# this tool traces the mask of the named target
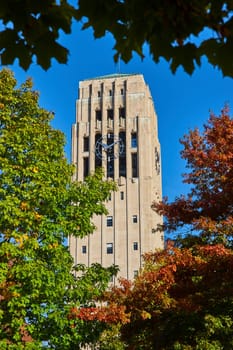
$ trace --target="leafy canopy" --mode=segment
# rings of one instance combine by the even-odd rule
[[[103,300],[107,302],[107,306],[76,309],[72,316],[77,320],[84,320],[90,326],[98,322],[112,324],[112,333],[104,334],[110,343],[117,340],[116,347],[141,350],[204,350],[232,349],[233,343],[233,321],[232,316],[233,300],[232,296],[233,280],[233,251],[219,244],[211,246],[197,246],[190,248],[179,248],[169,245],[162,251],[151,252],[144,255],[144,262],[143,269],[133,282],[122,279],[119,285],[106,292]],[[100,337],[99,346],[105,350],[105,344]]]
[[[131,283],[123,279],[120,286],[114,288],[105,296],[111,309],[111,303],[117,303],[118,307],[125,307],[125,313],[130,316],[129,322],[121,324],[120,332],[121,338],[129,349],[160,350],[209,350],[232,349],[233,345],[233,323],[232,314],[233,300],[232,295],[233,281],[233,252],[222,245],[206,246],[198,246],[190,248],[177,248],[168,245],[165,250],[144,254],[144,266],[138,277]]]
[[[117,60],[120,56],[126,63],[130,60],[134,51],[143,58],[143,47],[145,43],[149,46],[150,52],[155,62],[163,58],[169,62],[173,73],[181,65],[187,73],[191,74],[197,65],[201,65],[201,58],[205,56],[210,64],[220,69],[224,76],[233,76],[233,4],[231,0],[197,0],[193,1],[179,0],[148,1],[138,0],[110,0],[106,1],[100,0],[79,0],[76,5],[71,1],[64,0],[60,1],[48,0],[41,2],[33,2],[13,0],[1,0],[0,11],[3,30],[0,34],[0,51],[3,64],[12,64],[15,58],[19,58],[19,64],[26,70],[35,56],[39,65],[45,69],[49,68],[51,64],[51,58],[55,58],[59,63],[66,63],[68,59],[68,50],[59,43],[59,38],[61,31],[67,34],[71,33],[73,20],[81,22],[83,30],[89,27],[93,29],[95,38],[103,37],[107,32],[113,35],[115,42],[114,48],[116,52],[113,59]]]
[[[85,183],[76,183],[71,181],[73,169],[64,156],[64,135],[59,131],[52,128],[50,124],[53,115],[38,105],[38,93],[32,90],[32,83],[30,79],[18,88],[13,74],[8,70],[1,70],[0,76],[0,243],[0,348],[9,350],[34,349],[71,349],[96,338],[103,327],[97,326],[90,331],[82,322],[75,322],[69,317],[72,307],[82,305],[93,305],[94,301],[106,287],[111,276],[117,272],[113,267],[106,269],[97,264],[89,268],[82,266],[73,267],[73,261],[64,241],[70,234],[81,237],[92,232],[94,228],[91,218],[95,214],[107,213],[103,203],[109,196],[109,191],[114,190],[116,186],[111,182],[103,182],[101,173],[97,173],[87,178]]]

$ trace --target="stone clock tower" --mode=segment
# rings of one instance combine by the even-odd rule
[[[151,206],[152,201],[161,199],[161,181],[160,146],[158,138],[157,119],[150,91],[141,74],[114,74],[81,81],[79,85],[79,95],[76,105],[76,121],[72,128],[72,161],[76,167],[75,178],[80,181],[85,181],[85,177],[96,168],[101,166],[104,170],[106,178],[112,178],[118,184],[118,191],[111,194],[106,206],[108,210],[108,216],[94,216],[94,221],[97,228],[93,234],[82,239],[71,237],[69,241],[69,247],[75,263],[83,263],[89,266],[96,261],[106,267],[116,263],[120,269],[119,276],[132,280],[138,273],[142,265],[142,254],[157,248],[164,248],[163,235],[155,230],[157,225],[162,223],[162,218],[152,211]]]

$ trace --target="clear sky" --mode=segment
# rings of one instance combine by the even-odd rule
[[[186,186],[182,184],[181,174],[185,171],[185,162],[181,160],[180,155],[181,146],[178,141],[190,129],[197,127],[201,128],[208,118],[210,110],[219,115],[224,104],[228,102],[233,112],[233,79],[223,77],[221,73],[204,61],[202,68],[197,68],[192,76],[187,75],[180,67],[175,75],[170,72],[168,63],[161,61],[158,65],[153,62],[145,47],[145,57],[143,61],[136,55],[127,65],[122,62],[116,66],[113,60],[113,50],[114,42],[110,34],[102,39],[94,40],[92,30],[80,31],[79,24],[75,24],[71,35],[62,37],[61,42],[69,48],[70,52],[69,60],[67,65],[61,65],[53,61],[52,66],[48,71],[44,71],[34,63],[26,73],[15,64],[11,68],[15,73],[17,80],[21,83],[29,76],[33,78],[35,89],[40,91],[40,105],[56,114],[52,125],[65,133],[67,141],[66,150],[67,157],[70,158],[71,140],[71,126],[75,119],[75,102],[77,98],[78,84],[80,80],[113,73],[142,73],[151,91],[158,117],[159,135],[162,157],[163,195],[167,196],[172,200],[176,196],[186,192]]]

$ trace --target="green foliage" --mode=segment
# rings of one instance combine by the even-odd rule
[[[32,61],[33,56],[36,56],[38,64],[45,69],[49,68],[51,64],[51,58],[55,58],[59,63],[66,63],[68,56],[68,50],[58,43],[59,33],[61,30],[66,33],[71,33],[71,28],[72,20],[74,13],[74,8],[65,0],[59,2],[52,0],[46,0],[42,2],[34,1],[33,2],[13,0],[9,0],[1,1],[0,8],[1,19],[4,30],[1,31],[0,38],[1,47],[0,47],[2,62],[4,64],[12,64],[15,58],[18,58],[20,66],[25,69],[29,67]]]
[[[123,350],[126,348],[126,344],[121,340],[120,331],[120,324],[115,324],[117,325],[112,325],[111,328],[106,330],[102,333],[100,338],[96,346],[96,349],[103,350]]]
[[[1,70],[0,75],[0,225],[0,325],[0,348],[10,350],[53,348],[64,350],[83,344],[97,337],[102,328],[97,325],[91,333],[81,321],[75,323],[69,318],[70,310],[73,306],[92,305],[94,301],[106,288],[111,276],[116,273],[116,269],[112,267],[105,269],[98,265],[87,268],[78,265],[73,272],[73,261],[67,248],[63,240],[71,234],[81,237],[92,232],[95,226],[90,221],[94,214],[101,214],[106,212],[103,201],[107,200],[110,191],[115,189],[114,182],[103,182],[101,171],[89,177],[84,184],[71,182],[73,168],[64,157],[64,137],[61,132],[52,128],[50,122],[53,116],[38,105],[38,93],[32,90],[32,81],[28,80],[18,88],[13,74],[7,70]]]
[[[162,58],[169,61],[172,72],[175,72],[178,67],[182,66],[189,75],[194,71],[196,65],[201,65],[201,57],[205,56],[212,65],[218,67],[224,75],[233,76],[232,52],[232,42],[233,38],[232,29],[233,24],[232,17],[232,13],[233,5],[231,0],[223,1],[196,0],[191,2],[183,0],[148,1],[138,0],[132,0],[124,1],[112,0],[107,2],[100,0],[94,3],[90,0],[79,0],[78,19],[84,18],[85,22],[83,28],[92,27],[96,38],[103,36],[107,32],[112,33],[116,43],[114,48],[116,49],[115,60],[121,57],[126,63],[130,60],[134,51],[144,58],[143,47],[145,43],[147,43],[154,61],[157,62]],[[222,61],[227,57],[226,62]]]
[[[112,34],[115,40],[115,62],[120,56],[126,63],[130,60],[134,51],[144,58],[143,48],[144,44],[148,44],[153,59],[157,63],[162,57],[169,62],[173,73],[181,65],[189,75],[193,72],[196,66],[201,64],[201,58],[206,57],[210,64],[220,69],[224,76],[233,76],[233,20],[232,15],[233,5],[231,0],[197,0],[189,2],[185,0],[146,1],[140,0],[110,0],[106,1],[100,0],[79,0],[77,6],[73,6],[74,2],[65,0],[61,1],[47,0],[29,3],[25,1],[11,0],[2,0],[0,6],[0,16],[3,28],[0,37],[2,60],[2,64],[12,64],[15,58],[18,58],[20,66],[27,70],[35,56],[39,65],[45,69],[49,69],[53,56],[59,63],[66,63],[68,58],[68,50],[59,43],[59,37],[61,30],[68,35],[71,31],[72,20],[81,21],[83,30],[90,27],[94,30],[95,38],[103,37],[108,32]]]

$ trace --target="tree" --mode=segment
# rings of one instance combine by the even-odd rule
[[[21,68],[28,69],[33,60],[34,55],[38,64],[45,69],[49,68],[51,64],[51,58],[55,58],[59,63],[66,63],[68,58],[68,50],[58,43],[60,30],[67,34],[71,32],[71,25],[75,10],[73,6],[68,4],[66,0],[59,2],[52,0],[48,0],[41,2],[34,2],[11,0],[5,0],[0,3],[1,23],[3,29],[0,34],[0,49],[2,64],[7,65],[12,64],[17,57]]]
[[[232,44],[233,35],[232,28],[233,25],[232,14],[233,5],[231,1],[212,1],[206,0],[188,2],[184,0],[167,1],[151,1],[133,0],[125,1],[111,0],[111,2],[97,1],[93,4],[92,0],[79,0],[79,8],[77,11],[78,19],[85,18],[86,20],[82,28],[92,27],[96,38],[104,36],[106,31],[110,32],[113,36],[116,43],[114,47],[116,51],[115,60],[121,57],[126,63],[131,59],[133,51],[137,53],[143,58],[143,45],[147,43],[154,61],[158,62],[161,57],[169,61],[172,72],[176,71],[177,67],[182,66],[187,73],[191,74],[194,70],[196,64],[201,65],[201,56],[206,56],[209,62],[213,65],[221,69],[224,75],[233,76],[232,53],[233,55]],[[222,57],[230,57],[225,61]],[[207,31],[202,35],[204,30]]]
[[[156,212],[165,216],[166,220],[164,228],[170,232],[189,225],[191,234],[194,231],[200,232],[199,237],[189,237],[194,240],[205,243],[221,242],[231,247],[233,234],[232,230],[233,224],[233,204],[232,200],[233,196],[233,154],[232,150],[233,134],[233,120],[229,115],[229,108],[226,106],[221,112],[220,116],[216,116],[212,113],[202,133],[197,129],[189,132],[180,142],[185,147],[181,153],[182,158],[187,161],[187,167],[191,172],[184,174],[184,183],[190,184],[190,192],[185,196],[177,197],[174,202],[169,203],[166,198],[160,203],[153,203],[152,206]]]
[[[39,65],[46,69],[50,68],[52,56],[61,63],[67,63],[68,50],[59,43],[59,35],[61,30],[67,34],[71,32],[72,26],[72,20],[83,22],[82,29],[93,28],[95,38],[103,37],[108,32],[113,35],[115,42],[115,61],[120,57],[126,62],[130,60],[134,51],[143,58],[143,47],[145,43],[149,46],[150,52],[155,62],[163,58],[169,62],[173,73],[181,65],[187,73],[191,74],[194,70],[196,65],[201,65],[201,57],[206,57],[210,64],[220,69],[225,76],[233,76],[233,44],[233,23],[232,14],[233,6],[231,0],[205,0],[188,2],[184,0],[172,1],[168,0],[160,2],[156,1],[129,0],[125,1],[113,0],[106,1],[100,0],[79,0],[77,6],[66,0],[58,2],[51,0],[30,3],[14,0],[2,0],[0,7],[3,30],[0,36],[2,60],[2,64],[12,64],[15,58],[19,58],[19,63],[25,70],[29,67],[35,55]]]
[[[105,269],[96,264],[89,268],[79,265],[73,267],[73,261],[63,241],[71,234],[81,237],[92,232],[94,228],[91,218],[95,214],[107,213],[103,202],[109,197],[109,191],[116,189],[114,182],[103,182],[101,172],[92,175],[83,183],[71,182],[73,168],[64,157],[64,135],[59,131],[52,128],[50,124],[53,115],[38,105],[38,93],[32,90],[32,83],[30,79],[18,88],[13,73],[8,70],[1,70],[0,75],[0,239],[0,348],[9,350],[32,349],[70,349],[95,339],[103,328],[97,327],[88,330],[82,322],[74,322],[69,316],[72,308],[81,305],[94,305],[94,301],[107,286],[112,275],[116,273],[116,268],[112,267]]]
[[[85,321],[90,325],[94,322],[108,322],[115,325],[119,329],[117,338],[115,333],[107,335],[118,340],[117,345],[127,349],[136,350],[208,350],[233,349],[233,320],[232,315],[233,299],[232,295],[233,285],[233,251],[220,244],[214,245],[197,246],[190,248],[177,248],[168,243],[167,249],[144,255],[144,265],[142,270],[132,283],[122,278],[120,285],[105,293],[104,301],[108,303],[106,307],[101,306],[90,309],[82,309],[76,310],[76,318]],[[119,317],[119,310],[123,311],[120,318]],[[105,344],[100,342],[100,349]],[[114,317],[110,317],[114,311]]]
[[[105,296],[110,308],[112,303],[117,303],[119,307],[124,306],[126,314],[131,316],[129,322],[121,325],[120,334],[125,343],[127,349],[142,350],[192,350],[218,350],[222,349],[229,350],[233,348],[233,321],[232,314],[233,300],[232,296],[233,284],[233,252],[222,245],[204,246],[198,246],[191,248],[176,248],[170,244],[165,250],[144,254],[144,266],[138,277],[131,283],[123,279],[120,286],[116,287]]]

